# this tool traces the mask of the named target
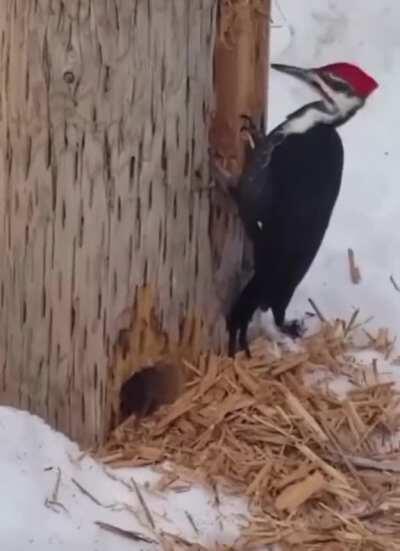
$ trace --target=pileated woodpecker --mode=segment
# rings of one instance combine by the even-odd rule
[[[288,116],[286,120],[270,132],[267,136],[261,135],[251,125],[249,129],[255,145],[251,155],[238,182],[225,170],[214,164],[216,181],[229,186],[237,203],[240,215],[254,248],[254,275],[239,295],[227,319],[229,338],[229,355],[235,354],[239,334],[239,346],[249,355],[247,329],[253,315],[259,307],[264,311],[271,308],[276,326],[283,332],[295,338],[302,334],[303,328],[299,321],[285,322],[286,310],[296,288],[306,274],[318,251],[327,228],[341,186],[344,155],[342,142],[336,128],[346,122],[364,105],[367,98],[378,86],[377,82],[358,67],[348,63],[337,63],[317,68],[307,69],[277,64],[271,65],[274,69],[296,77],[313,87],[320,94],[321,99],[304,106]]]

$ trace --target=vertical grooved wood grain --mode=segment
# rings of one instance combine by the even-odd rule
[[[208,184],[208,122],[213,103],[212,76],[216,10],[215,0],[67,0],[41,0],[31,1],[5,0],[0,15],[0,218],[2,222],[0,280],[0,342],[1,402],[31,409],[80,442],[91,443],[105,434],[110,406],[110,372],[121,368],[111,364],[113,347],[119,330],[134,321],[134,349],[145,356],[154,343],[153,334],[160,333],[159,350],[172,343],[198,348],[212,343],[217,349],[225,338],[224,322],[214,323],[220,311],[214,288],[214,255],[218,256],[211,244],[213,231],[224,229],[222,220],[210,219],[210,194],[193,191],[195,186]],[[129,319],[120,316],[128,308]]]

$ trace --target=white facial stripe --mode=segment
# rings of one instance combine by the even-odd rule
[[[344,120],[350,112],[354,111],[362,105],[362,99],[354,95],[349,95],[343,92],[337,92],[327,85],[324,80],[316,74],[314,74],[314,81],[321,89],[323,93],[321,96],[325,107],[325,111],[321,110],[314,106],[310,106],[310,108],[300,114],[296,117],[291,118],[285,125],[285,133],[289,134],[293,133],[298,134],[304,133],[318,123],[334,123],[340,120]]]
[[[324,81],[324,80],[317,75],[314,76],[315,80],[325,94],[330,98],[334,105],[331,108],[328,104],[326,105],[328,109],[330,108],[338,114],[344,117],[351,111],[362,104],[362,100],[355,95],[349,95],[343,92],[338,92],[329,87]],[[344,82],[343,80],[336,77],[335,75],[329,74],[331,78]]]
[[[325,94],[334,102],[334,97],[335,95],[332,89],[326,84],[322,78],[321,78],[316,74],[314,74],[313,79],[318,85]]]

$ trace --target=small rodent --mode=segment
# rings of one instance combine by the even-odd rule
[[[146,367],[135,373],[122,385],[120,393],[120,413],[121,421],[134,414],[138,419],[152,414],[162,405],[171,403],[176,400],[183,390],[184,382],[184,377],[182,369],[175,365],[161,362],[151,366]]]

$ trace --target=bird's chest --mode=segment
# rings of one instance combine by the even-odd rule
[[[308,247],[314,247],[318,245],[328,225],[335,202],[336,194],[331,190],[324,188],[324,182],[315,180],[300,181],[295,176],[292,179],[284,182],[276,192],[276,199],[268,221],[264,227],[264,235],[268,235],[268,239],[274,240],[277,246],[289,243],[291,248],[300,246],[300,242],[306,243]]]

